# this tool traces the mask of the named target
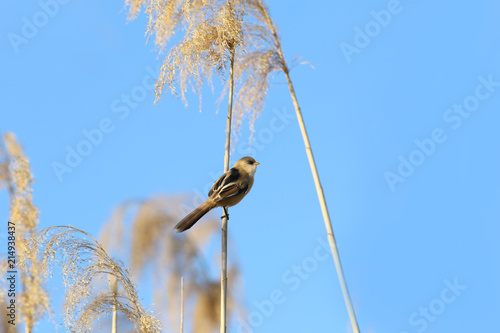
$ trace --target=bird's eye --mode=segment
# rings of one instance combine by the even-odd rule
[[[247,164],[252,164],[254,163],[250,160],[247,160]]]

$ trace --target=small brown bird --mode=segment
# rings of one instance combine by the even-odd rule
[[[222,207],[224,208],[236,205],[243,199],[253,186],[255,172],[257,167],[260,163],[255,161],[253,157],[244,157],[236,162],[234,166],[220,177],[214,184],[208,194],[208,200],[181,220],[175,227],[178,233],[185,231],[192,227],[197,221],[212,209],[216,207]]]

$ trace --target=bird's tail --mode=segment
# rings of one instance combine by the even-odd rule
[[[207,202],[205,202],[181,220],[174,228],[179,233],[183,232],[189,229],[202,217],[211,210],[214,206]]]

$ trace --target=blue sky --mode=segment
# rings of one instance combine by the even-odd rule
[[[346,276],[362,332],[395,333],[492,331],[500,308],[500,246],[498,241],[500,210],[500,134],[498,130],[500,99],[500,4],[492,0],[471,2],[390,0],[365,2],[269,1],[270,12],[279,27],[285,52],[290,61],[298,54],[314,65],[293,68],[292,77],[310,136],[327,200]],[[200,114],[196,96],[190,96],[188,108],[167,93],[155,107],[151,84],[160,61],[152,44],[145,44],[146,16],[127,24],[122,1],[59,1],[57,9],[50,0],[22,2],[9,0],[0,14],[0,131],[14,131],[30,159],[36,181],[33,196],[41,212],[40,227],[69,224],[97,235],[114,207],[127,199],[202,190],[223,167],[225,115],[215,111],[215,98],[206,89]],[[252,193],[231,212],[230,235],[237,248],[246,287],[246,302],[253,317],[254,332],[347,332],[349,323],[332,260],[322,249],[326,234],[303,143],[283,76],[275,77],[261,118],[257,119],[252,154],[260,163]],[[58,176],[53,162],[65,163],[69,151],[81,149],[88,155],[72,162],[71,171]],[[245,129],[231,161],[247,155]],[[0,219],[7,221],[7,196],[1,193]],[[84,144],[97,127],[96,144]],[[50,323],[40,323],[39,332],[50,330]]]

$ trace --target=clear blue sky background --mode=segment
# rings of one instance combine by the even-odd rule
[[[500,100],[500,4],[494,0],[464,1],[330,1],[281,1],[269,1],[270,12],[281,31],[283,46],[289,60],[299,54],[316,67],[298,66],[292,75],[316,157],[346,275],[362,332],[492,332],[497,330],[500,305],[500,209],[500,133],[498,129]],[[153,94],[141,95],[151,83],[151,71],[161,63],[151,44],[145,45],[146,16],[127,24],[122,1],[67,1],[44,23],[40,2],[7,0],[0,14],[0,130],[15,132],[31,161],[37,183],[33,195],[40,212],[40,227],[69,223],[96,235],[114,207],[125,200],[202,189],[223,166],[225,115],[214,111],[214,97],[204,94],[203,112],[199,113],[196,97],[191,96],[189,108],[167,94],[155,107]],[[277,76],[269,92],[263,116],[257,120],[253,155],[261,162],[251,194],[231,213],[230,233],[239,255],[246,286],[246,303],[254,314],[255,332],[347,332],[349,323],[332,259],[319,247],[327,238],[304,148],[284,78]],[[82,131],[94,129],[107,118],[112,129],[77,166],[59,180],[51,165],[56,161],[64,164],[68,146],[74,149],[86,138]],[[15,46],[9,41],[10,32],[23,37],[24,19],[41,25],[36,32],[24,31],[26,42]],[[123,94],[134,93],[137,103],[128,107],[128,116],[116,112]],[[272,311],[263,311],[255,304],[269,301],[275,289],[284,293]],[[249,153],[242,144],[249,138],[246,130],[231,162]],[[1,194],[0,219],[8,221],[6,193]],[[51,331],[49,324],[41,323],[39,332]],[[301,266],[302,274],[292,269]]]

